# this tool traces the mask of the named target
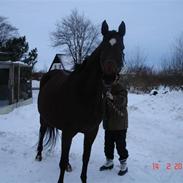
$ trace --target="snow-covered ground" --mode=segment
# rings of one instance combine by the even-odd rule
[[[118,157],[116,153],[115,160],[115,166],[113,170],[104,172],[98,170],[104,161],[103,144],[103,140],[104,132],[101,125],[99,132],[93,146],[91,158],[89,163],[88,176],[88,182],[93,183],[117,183],[121,182],[134,183],[181,183],[183,179],[183,151],[183,92],[177,91],[173,91],[165,94],[159,94],[155,96],[146,95],[129,94],[129,103],[128,107],[129,115],[129,126],[127,140],[127,145],[130,155],[128,160],[129,172],[121,178],[117,174],[119,168]],[[57,181],[59,175],[60,141],[57,145],[53,153],[44,153],[44,157],[42,162],[35,161],[36,149],[36,144],[38,139],[39,121],[39,117],[36,104],[38,91],[34,91],[33,98],[33,104],[15,109],[14,111],[8,114],[0,116],[0,183],[53,183]],[[73,172],[65,174],[65,182],[74,183],[80,182],[80,177],[83,142],[83,134],[78,134],[73,140],[70,156],[70,160],[73,167]],[[159,169],[154,168],[158,165]]]

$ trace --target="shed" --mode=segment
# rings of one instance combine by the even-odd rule
[[[49,69],[50,70],[48,71],[57,69],[61,69],[65,70],[65,68],[63,64],[62,57],[63,59],[64,54],[56,54],[52,63]]]
[[[32,84],[31,80],[32,68],[29,66],[20,62],[2,61],[0,61],[0,114],[8,113],[8,112],[12,111],[15,107],[30,103],[32,102]]]

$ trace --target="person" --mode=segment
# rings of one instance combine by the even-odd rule
[[[105,131],[104,146],[104,152],[106,157],[106,161],[103,166],[100,167],[100,171],[108,170],[112,169],[114,165],[113,161],[114,157],[114,150],[116,144],[116,146],[117,152],[119,156],[120,168],[118,175],[122,176],[128,172],[127,161],[128,155],[128,151],[126,147],[126,137],[128,125],[128,119],[127,104],[128,100],[127,95],[127,91],[126,87],[123,82],[121,82],[119,75],[118,77],[112,84],[112,85],[111,89],[107,91],[104,97],[105,103],[105,107],[103,121],[103,126]]]

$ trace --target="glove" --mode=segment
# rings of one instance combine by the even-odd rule
[[[106,93],[106,97],[110,99],[111,100],[113,100],[113,96],[108,90]]]

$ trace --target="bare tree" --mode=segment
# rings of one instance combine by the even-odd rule
[[[18,29],[10,24],[7,20],[7,18],[5,17],[0,16],[0,48],[5,44],[7,40],[14,37],[18,35]]]
[[[99,39],[99,32],[97,28],[97,26],[93,25],[90,20],[85,17],[84,15],[80,15],[76,9],[71,12],[70,16],[64,18],[59,22],[56,25],[56,31],[51,33],[51,39],[53,47],[58,47],[65,51],[67,55],[71,56],[75,65],[77,64],[81,64],[85,57],[86,57],[93,51],[97,44]]]
[[[170,57],[169,58],[165,58],[162,63],[162,71],[166,74],[179,74],[183,73],[183,32],[180,37],[177,39],[173,48],[173,50]]]
[[[131,57],[128,58],[126,62],[127,66],[127,72],[130,73],[137,73],[142,72],[145,68],[146,70],[146,66],[145,64],[146,60],[146,56],[143,53],[139,47],[137,47],[134,52],[131,56]]]
[[[183,73],[183,33],[178,40],[177,38],[176,44],[174,48],[174,52],[172,56],[172,68],[175,72],[179,73]]]

